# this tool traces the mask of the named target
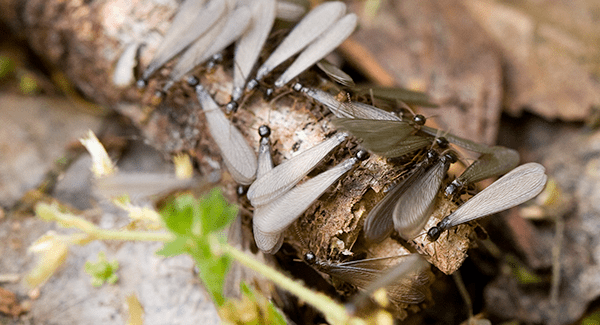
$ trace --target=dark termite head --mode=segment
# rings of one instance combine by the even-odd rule
[[[359,161],[363,161],[369,158],[369,154],[366,150],[362,149],[360,149],[355,155],[355,156]]]
[[[435,159],[440,155],[434,150],[431,150],[427,151],[427,157],[425,158],[430,159]]]
[[[444,231],[450,228],[450,218],[446,217],[435,226],[429,229],[427,233],[427,236],[430,241],[436,241]]]
[[[234,101],[230,101],[230,102],[226,104],[225,109],[227,114],[231,114],[237,112],[238,108],[238,103]]]
[[[146,87],[147,85],[147,80],[141,79],[140,79],[136,81],[136,85],[138,89],[142,89]]]
[[[263,125],[259,127],[258,132],[259,136],[262,138],[269,137],[271,134],[271,130],[268,125]]]
[[[244,196],[242,195],[246,194],[247,189],[248,188],[242,185],[240,185],[236,188],[236,192],[238,196]]]
[[[315,254],[311,252],[308,252],[304,254],[304,261],[309,265],[313,265],[315,264],[317,259]]]
[[[429,229],[427,233],[427,236],[430,241],[436,241],[439,237],[441,235],[442,231],[438,226],[439,226],[439,222],[438,225],[435,226]]]
[[[426,119],[425,116],[421,115],[422,114],[418,114],[413,117],[413,122],[417,125],[421,126],[425,124],[426,123]]]
[[[271,99],[272,95],[273,97],[274,89],[271,87],[267,88],[266,87],[263,91],[264,94],[267,99]]]
[[[209,71],[213,71],[217,64],[223,60],[223,55],[220,53],[216,53],[218,54],[214,54],[206,65],[207,70]]]
[[[449,144],[448,140],[444,137],[438,137],[440,138],[436,138],[436,142],[438,146],[439,147],[443,149],[444,149],[448,148]]]
[[[191,76],[187,78],[187,82],[189,86],[194,87],[199,84],[199,79],[194,76]]]

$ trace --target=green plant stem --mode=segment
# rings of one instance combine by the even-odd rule
[[[175,236],[170,233],[166,233],[137,231],[121,230],[108,230],[97,228],[91,231],[84,231],[92,237],[97,240],[110,240],[133,241],[148,241],[169,242],[174,240]]]
[[[347,324],[361,322],[356,318],[351,318],[346,312],[345,308],[334,301],[330,298],[322,294],[314,292],[304,287],[297,282],[287,277],[276,270],[255,260],[232,246],[226,244],[221,247],[225,253],[245,266],[259,273],[273,282],[277,285],[295,295],[307,303],[323,313],[328,321],[333,324]]]

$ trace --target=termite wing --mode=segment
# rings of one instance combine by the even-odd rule
[[[273,201],[265,205],[260,207],[260,216],[255,215],[255,224],[259,231],[269,234],[274,234],[281,233],[303,214],[306,209],[311,205],[335,182],[343,175],[351,169],[360,160],[367,159],[366,152],[359,151],[356,156],[343,161],[337,165],[325,171],[301,184],[297,185]]]
[[[347,7],[344,3],[337,1],[326,2],[316,7],[307,14],[294,28],[290,33],[277,48],[261,66],[257,71],[256,80],[260,81],[275,68],[288,59],[303,49],[325,31],[345,13]]]
[[[366,259],[339,263],[317,259],[315,254],[309,252],[304,255],[304,259],[307,264],[322,272],[352,285],[364,292],[358,295],[352,304],[359,307],[373,292],[382,287],[386,288],[389,300],[395,305],[408,304],[417,304],[424,301],[429,296],[428,287],[430,280],[429,273],[425,270],[427,263],[416,254],[411,254],[400,256]],[[395,264],[390,265],[390,261],[396,261]]]
[[[266,204],[274,200],[293,187],[304,177],[317,166],[322,159],[346,139],[347,133],[337,133],[330,138],[313,147],[302,152],[296,156],[290,159],[285,161],[255,181],[248,190],[247,196],[253,206],[257,206]]]
[[[215,54],[221,51],[234,42],[246,31],[251,19],[251,9],[247,6],[239,6],[229,13],[225,19],[224,25],[216,37],[210,42],[205,42],[202,38],[188,48],[183,54],[171,72],[169,78],[170,80],[162,91],[168,90],[173,83],[179,80],[187,73],[197,66],[203,63]],[[208,47],[206,43],[209,43]]]
[[[398,199],[394,205],[392,216],[395,229],[401,237],[407,240],[411,239],[421,231],[427,222],[432,212],[438,192],[449,168],[451,164],[455,162],[457,158],[452,152],[446,152],[441,154],[433,166],[429,168],[422,177],[418,178]]]
[[[322,71],[329,77],[334,81],[344,86],[351,87],[356,86],[351,76],[347,74],[342,70],[331,63],[325,59],[322,59],[317,63],[317,67]]]
[[[458,225],[505,210],[518,205],[527,201],[538,195],[544,189],[547,179],[545,169],[542,165],[535,163],[527,163],[514,169],[471,198],[450,215],[446,217],[434,227],[429,229],[427,235],[430,240],[435,241],[443,231]]]
[[[261,1],[255,1],[250,4],[251,8],[252,19],[250,27],[241,38],[237,41],[235,49],[233,72],[233,79],[232,102],[237,102],[242,95],[245,87],[246,80],[255,64],[272,27],[275,19],[275,0],[265,0]]]
[[[141,83],[142,84],[158,69],[187,47],[193,42],[213,27],[217,21],[219,21],[227,11],[228,5],[227,1],[217,0],[211,0],[206,6],[204,0],[187,0],[183,2],[173,20],[171,25],[152,60],[146,69],[143,73]]]
[[[232,125],[230,121],[222,111],[217,104],[201,85],[196,85],[196,91],[197,97],[204,112],[206,118],[209,131],[215,142],[221,151],[224,162],[234,180],[240,184],[246,185],[251,184],[255,177],[257,166],[257,159],[253,149],[249,146],[244,137],[236,127]]]
[[[452,159],[444,155],[440,156],[435,150],[430,150],[423,161],[419,162],[400,183],[394,186],[386,195],[369,213],[366,218],[364,227],[365,237],[369,242],[380,242],[387,237],[395,227],[403,234],[421,231],[418,227],[423,227],[429,216],[427,212],[431,206]]]
[[[357,15],[350,13],[338,20],[333,26],[323,33],[307,47],[275,82],[274,85],[277,87],[282,87],[298,75],[316,63],[340,45],[354,30],[357,24]]]

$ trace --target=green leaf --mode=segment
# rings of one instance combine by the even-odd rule
[[[172,256],[187,253],[193,257],[199,270],[199,277],[218,306],[224,304],[223,286],[230,263],[230,259],[226,256],[215,253],[220,251],[220,244],[226,241],[220,232],[237,217],[237,207],[227,202],[219,189],[213,189],[209,194],[199,200],[194,199],[192,195],[184,195],[174,198],[172,202],[167,203],[161,211],[166,227],[178,236],[175,240],[167,244],[157,253],[164,256]]]
[[[179,236],[174,240],[165,244],[162,249],[156,252],[156,254],[167,257],[170,257],[188,253],[189,249],[188,244],[188,238],[183,236]]]
[[[192,250],[191,254],[194,259],[199,270],[199,276],[208,291],[211,295],[216,305],[220,306],[224,304],[223,289],[224,282],[231,260],[225,256],[214,256],[211,251],[208,241],[203,240],[199,240],[196,245]]]
[[[118,277],[115,272],[118,270],[119,266],[118,262],[115,260],[109,262],[106,257],[104,252],[98,252],[98,261],[94,263],[94,262],[87,261],[85,265],[85,272],[89,274],[92,277],[91,282],[93,286],[97,287],[102,286],[106,282],[113,284],[118,281]]]

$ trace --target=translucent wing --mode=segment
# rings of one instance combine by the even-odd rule
[[[338,118],[333,120],[334,125],[351,133],[362,140],[364,147],[374,152],[385,152],[395,148],[403,140],[417,131],[409,122],[403,121],[360,119]]]
[[[197,97],[204,111],[210,133],[221,151],[223,160],[234,180],[240,184],[247,185],[251,183],[254,179],[257,168],[257,160],[253,149],[247,143],[245,139],[238,129],[230,123],[229,119],[225,115],[207,92],[200,85],[196,87]]]
[[[225,1],[219,0],[212,0],[204,7],[204,0],[187,0],[181,6],[155,55],[147,68],[144,72],[142,78],[146,80],[159,68],[188,46],[195,40],[212,28],[226,13],[227,5]]]
[[[304,177],[328,154],[336,147],[345,140],[348,134],[342,133],[338,133],[332,137],[313,147],[282,163],[253,183],[247,192],[247,196],[253,206],[257,206],[266,204],[272,201],[287,191],[295,185]]]
[[[344,174],[351,169],[354,164],[358,161],[355,157],[346,160],[334,167],[312,178],[290,190],[274,201],[260,208],[261,215],[255,221],[257,228],[264,233],[272,234],[281,233],[290,225],[336,181]]]
[[[156,195],[165,194],[171,191],[188,187],[199,181],[196,179],[182,179],[176,178],[174,174],[170,173],[133,173],[119,172],[105,177],[95,179],[94,182],[96,193],[110,199],[121,195],[128,194],[131,199],[145,199],[151,196]]]
[[[350,87],[355,85],[354,81],[353,81],[352,77],[336,66],[332,64],[328,61],[322,58],[316,65],[328,76],[333,80],[341,84],[342,85]]]
[[[395,304],[407,303],[414,304],[419,303],[426,299],[426,286],[429,282],[429,278],[427,274],[421,271],[428,265],[425,261],[416,254],[408,254],[410,255],[394,257],[399,260],[396,265],[390,267],[389,265],[372,263],[371,259],[340,263],[331,263],[319,261],[314,266],[321,271],[327,273],[333,277],[353,285],[364,292],[357,296],[352,303],[358,306],[375,291],[380,288],[385,287],[391,302]]]
[[[282,87],[298,75],[313,65],[336,48],[353,32],[356,27],[357,21],[357,16],[354,14],[348,14],[335,23],[335,25],[329,29],[320,36],[304,50],[287,70],[275,81],[274,85],[277,87]]]
[[[203,63],[215,54],[222,51],[240,37],[247,29],[250,22],[251,14],[250,8],[246,6],[241,6],[228,14],[224,25],[216,37],[214,37],[212,42],[202,40],[193,44],[182,56],[173,70],[170,75],[170,80],[175,81],[180,80],[183,76],[197,66]],[[210,44],[207,48],[206,42]]]
[[[424,175],[427,169],[432,162],[432,159],[426,159],[413,169],[408,176],[388,192],[388,193],[369,213],[366,218],[364,227],[365,237],[369,242],[379,242],[386,238],[392,232],[394,224],[393,217],[393,213],[397,202],[406,191],[418,180]]]
[[[265,174],[273,169],[274,165],[272,159],[271,153],[270,152],[271,148],[269,138],[263,137],[260,141],[258,157],[258,165],[257,169],[256,178],[259,179],[265,175]]]
[[[445,137],[448,141],[463,148],[483,154],[467,168],[453,183],[461,186],[474,183],[490,177],[503,174],[514,168],[518,163],[520,158],[518,152],[509,148],[498,146],[491,147],[484,144],[480,144],[451,134],[446,134]],[[424,132],[434,136],[439,133],[439,130],[422,125],[421,130]]]
[[[393,301],[397,304],[402,302],[409,303],[416,303],[424,300],[425,296],[418,287],[427,285],[427,281],[418,282],[424,278],[419,276],[420,272],[429,265],[419,254],[411,254],[401,259],[396,265],[383,272],[375,279],[365,287],[363,292],[354,298],[352,302],[355,306],[360,306],[361,302],[365,300],[377,290],[384,287],[388,289],[388,294]]]
[[[305,16],[282,42],[257,71],[256,79],[260,80],[280,64],[303,49],[336,22],[346,12],[346,5],[338,1],[326,2],[316,7]]]
[[[269,254],[273,254],[277,252],[283,243],[283,233],[269,234],[264,233],[256,227],[257,219],[265,214],[261,211],[264,207],[257,207],[254,212],[253,223],[253,233],[257,247],[262,251]],[[261,137],[258,158],[257,179],[259,179],[273,168],[273,164],[270,151],[271,147],[268,137]]]
[[[496,181],[492,184],[467,201],[454,212],[443,220],[440,226],[446,229],[479,218],[508,209],[525,202],[538,195],[543,189],[547,180],[545,169],[542,165],[535,163],[527,163],[516,168]]]
[[[398,117],[385,111],[373,106],[365,104],[350,102],[340,102],[335,97],[328,93],[319,89],[313,88],[308,88],[304,87],[302,91],[315,100],[326,106],[337,118],[351,118],[364,119],[383,120],[398,121],[402,120]]]
[[[411,135],[406,138],[387,150],[378,152],[379,151],[372,151],[375,153],[382,156],[390,158],[395,158],[400,157],[418,150],[424,148],[431,146],[435,139],[434,137],[423,136]]]
[[[404,239],[411,239],[421,231],[428,220],[443,179],[451,163],[451,160],[441,159],[422,176],[415,180],[412,184],[400,197],[395,204],[392,216],[393,218],[394,227]]]
[[[300,20],[307,10],[309,3],[306,1],[296,1],[292,0],[290,1],[282,0],[278,0],[276,6],[276,15],[278,19],[286,21],[294,22]]]
[[[283,232],[273,234],[269,234],[261,232],[254,222],[253,227],[253,232],[256,244],[259,249],[263,252],[269,254],[274,254],[278,252],[282,245],[284,237]],[[258,207],[255,211],[255,216],[257,211],[262,208]]]
[[[410,104],[427,107],[438,107],[438,105],[432,102],[432,101],[426,93],[417,91],[413,91],[408,89],[397,87],[370,86],[366,87],[358,87],[352,89],[358,94],[368,96],[372,96],[378,99],[384,100],[395,103],[395,102],[400,101]]]
[[[249,29],[237,42],[235,51],[234,64],[232,100],[236,101],[241,97],[247,79],[253,67],[256,62],[271,29],[275,18],[275,0],[262,0],[251,3],[252,21]]]

